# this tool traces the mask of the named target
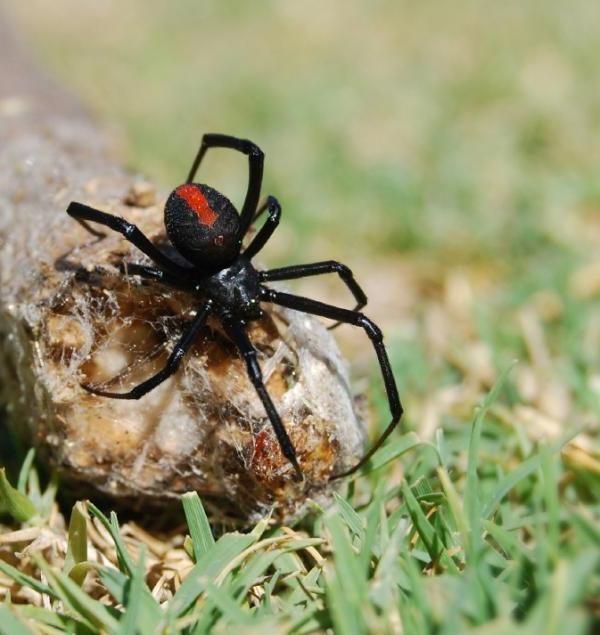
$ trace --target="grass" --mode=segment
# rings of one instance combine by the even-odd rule
[[[294,529],[273,526],[267,518],[247,533],[227,532],[214,537],[197,493],[186,494],[183,500],[189,535],[184,541],[168,537],[141,540],[132,522],[123,532],[114,513],[107,517],[93,503],[77,503],[72,511],[66,542],[56,522],[57,509],[41,505],[20,530],[4,534],[0,574],[6,598],[2,609],[14,633],[191,633],[271,630],[275,632],[306,633],[331,629],[339,633],[506,633],[587,633],[598,620],[600,541],[598,506],[600,484],[587,459],[578,459],[575,430],[550,443],[542,443],[524,455],[493,413],[509,395],[514,368],[508,368],[475,412],[472,423],[456,433],[438,431],[433,442],[420,441],[414,433],[396,439],[387,446],[387,464],[353,481],[345,495],[337,495],[333,507],[318,513]],[[23,519],[23,492],[2,490],[19,518]],[[23,481],[34,500],[37,483],[34,470]],[[18,568],[7,562],[8,545]]]
[[[42,488],[29,456],[20,473],[0,481],[7,514],[0,535],[0,632],[136,633],[270,632],[403,633],[591,633],[600,624],[600,373],[600,192],[597,179],[598,96],[591,79],[600,72],[593,3],[502,3],[409,4],[388,2],[331,4],[293,3],[156,3],[150,12],[141,2],[85,4],[75,10],[67,0],[55,1],[51,14],[36,0],[26,5],[7,3],[47,63],[123,136],[125,160],[171,187],[185,173],[202,131],[221,130],[251,137],[267,150],[266,190],[281,196],[285,217],[264,258],[270,265],[335,257],[350,263],[370,296],[369,314],[381,323],[406,408],[405,427],[374,457],[368,470],[346,485],[329,509],[319,510],[293,528],[272,526],[267,519],[245,534],[211,528],[196,493],[182,498],[187,525],[166,535],[118,518],[82,500],[66,520],[54,501],[58,483]],[[373,427],[386,424],[386,404],[370,351],[349,328],[338,335],[372,404]],[[206,165],[206,180],[240,199],[244,165],[217,152]],[[302,287],[307,292],[337,292],[324,281]]]

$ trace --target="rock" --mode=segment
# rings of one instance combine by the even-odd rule
[[[264,319],[250,325],[249,334],[258,351],[268,387],[296,449],[306,482],[294,483],[292,466],[285,460],[241,360],[216,320],[211,320],[175,376],[137,402],[93,396],[80,387],[81,381],[124,392],[158,370],[195,307],[191,295],[120,273],[119,263],[148,263],[134,247],[113,232],[98,240],[64,213],[70,200],[77,200],[133,221],[153,240],[165,245],[162,207],[165,197],[148,183],[140,193],[139,182],[109,160],[101,133],[83,117],[48,116],[25,98],[25,108],[0,110],[0,376],[2,401],[7,404],[11,426],[38,449],[38,458],[61,472],[63,481],[78,487],[81,494],[94,497],[98,492],[139,508],[156,507],[192,489],[199,493],[215,517],[250,522],[272,510],[275,517],[284,522],[301,516],[313,499],[325,505],[331,496],[330,476],[354,464],[363,452],[363,430],[354,412],[346,368],[331,335],[317,319],[287,310],[268,310]]]

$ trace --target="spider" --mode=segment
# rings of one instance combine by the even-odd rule
[[[218,316],[226,333],[245,361],[248,375],[263,405],[283,455],[294,468],[296,481],[304,478],[294,447],[264,384],[256,352],[245,330],[245,324],[262,316],[261,302],[265,302],[335,320],[334,327],[344,322],[364,329],[375,350],[383,378],[392,418],[384,432],[359,462],[350,469],[330,477],[334,479],[350,475],[363,466],[388,437],[398,423],[403,411],[380,328],[360,311],[367,304],[367,298],[348,267],[336,261],[326,261],[261,271],[255,269],[251,261],[270,239],[280,221],[281,208],[276,198],[270,195],[262,206],[258,206],[263,175],[264,153],[251,141],[222,134],[205,134],[186,181],[172,192],[166,201],[164,219],[168,239],[184,259],[177,263],[152,243],[137,226],[124,219],[76,202],[69,203],[67,213],[96,236],[104,235],[88,225],[89,221],[103,225],[121,234],[151,260],[155,266],[128,264],[122,271],[190,292],[197,301],[197,312],[177,342],[161,370],[126,393],[108,392],[83,383],[83,388],[93,394],[116,399],[140,399],[176,372],[184,356],[197,338],[210,314]],[[193,181],[207,149],[228,148],[248,156],[249,178],[244,202],[240,214],[225,196],[209,186]],[[293,279],[335,272],[354,297],[356,309],[350,310],[269,288],[263,283]],[[242,250],[242,242],[252,222],[267,210],[269,216],[246,248]]]

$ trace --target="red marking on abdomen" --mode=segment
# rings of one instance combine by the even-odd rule
[[[192,184],[185,184],[178,187],[176,190],[177,195],[184,199],[197,216],[202,225],[212,226],[218,218],[218,214],[211,208],[208,202],[198,187]]]

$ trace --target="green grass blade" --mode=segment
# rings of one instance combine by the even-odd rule
[[[325,516],[325,524],[330,534],[336,570],[343,586],[348,585],[347,591],[350,601],[360,603],[361,599],[365,597],[367,590],[366,580],[367,576],[366,568],[361,566],[361,562],[352,546],[350,538],[344,529],[341,519],[337,514],[331,511]]]
[[[336,632],[352,635],[356,635],[367,632],[365,615],[361,609],[364,604],[364,598],[368,597],[367,571],[353,549],[348,535],[344,528],[341,518],[331,510],[324,518],[329,535],[334,556],[334,567],[326,569],[326,591],[332,619],[336,627]]]
[[[422,445],[426,445],[433,447],[421,440],[416,433],[412,431],[392,441],[388,441],[383,447],[379,449],[365,467],[365,472],[369,473],[378,470],[401,456],[407,452]]]
[[[215,579],[229,564],[238,555],[257,541],[259,536],[255,534],[248,534],[230,533],[221,537],[208,552],[201,556],[176,593],[169,605],[169,612],[174,616],[179,616],[186,611]]]
[[[54,634],[67,633],[75,633],[78,635],[97,635],[97,629],[91,629],[83,623],[72,617],[60,614],[53,610],[43,608],[31,605],[13,605],[13,609],[19,616],[34,622],[40,633],[50,633]],[[52,630],[45,630],[44,627],[47,627]]]
[[[386,494],[385,481],[381,480],[377,485],[370,504],[366,513],[365,524],[366,524],[364,536],[361,545],[361,550],[359,554],[364,570],[368,569],[374,553],[377,549],[377,538],[380,521],[385,509],[384,501]]]
[[[479,454],[479,448],[483,423],[489,409],[497,398],[516,362],[512,362],[501,374],[490,391],[485,397],[473,421],[469,443],[466,479],[466,487],[464,496],[465,506],[465,516],[467,520],[470,539],[464,546],[466,551],[467,558],[473,554],[474,549],[479,548],[481,540],[480,521],[482,516],[481,511],[478,472]]]
[[[0,504],[5,511],[16,521],[22,523],[26,522],[36,516],[38,512],[34,505],[26,495],[17,489],[13,488],[6,477],[5,468],[0,468]]]
[[[568,562],[569,569],[568,574],[569,583],[566,590],[566,596],[565,600],[569,606],[578,606],[588,598],[600,597],[600,568],[600,551],[594,548],[586,548],[576,555],[573,559]]]
[[[0,605],[0,635],[35,635],[34,631],[30,630],[6,605]]]
[[[252,586],[258,583],[260,578],[275,562],[281,555],[285,553],[283,549],[274,549],[257,554],[246,563],[243,568],[233,579],[229,585],[232,590],[232,594],[240,598],[244,598]]]
[[[44,491],[39,497],[39,499],[32,498],[35,502],[39,515],[43,518],[48,518],[51,514],[58,490],[59,484],[59,477],[57,472],[53,472],[51,476],[48,485]],[[38,474],[34,470],[29,474],[34,475]]]
[[[448,463],[448,457],[445,438],[444,432],[442,428],[438,428],[435,432],[435,445],[437,453],[439,457],[440,464],[445,467]]]
[[[22,586],[28,587],[41,594],[44,594],[56,599],[57,597],[56,593],[47,585],[36,579],[21,572],[11,565],[1,559],[0,560],[0,571]]]
[[[208,599],[214,603],[221,613],[223,619],[230,625],[240,625],[251,626],[254,620],[251,614],[243,610],[233,596],[229,593],[229,589],[217,587],[213,584],[208,584],[205,594]]]
[[[545,541],[548,547],[551,562],[555,564],[558,560],[560,547],[560,526],[559,528],[560,516],[559,503],[557,489],[558,484],[557,467],[555,464],[555,457],[550,453],[550,449],[546,446],[542,446],[540,450],[541,466],[543,481],[543,495],[547,517]]]
[[[127,576],[117,569],[111,567],[99,566],[97,569],[99,578],[113,598],[121,605],[126,606],[128,602],[128,596],[130,592],[130,586],[132,578]],[[164,613],[146,585],[142,585],[142,591],[140,600],[142,604],[138,619],[140,629],[144,634],[153,632],[164,617]]]
[[[35,449],[31,448],[27,453],[19,472],[18,483],[17,487],[18,491],[25,495],[26,494],[27,484],[28,479],[32,466],[35,455]]]
[[[213,630],[214,625],[219,618],[220,614],[219,610],[211,599],[207,599],[187,615],[180,619],[175,625],[173,631],[175,633],[179,633],[179,631],[187,632],[191,635],[209,635]],[[187,624],[188,626],[179,627],[179,622]]]
[[[346,593],[339,576],[335,573],[333,569],[326,569],[325,573],[326,589],[328,602],[327,607],[329,615],[333,623],[335,633],[341,635],[365,635],[368,631],[359,607],[353,604]]]
[[[462,544],[466,545],[469,539],[468,522],[465,517],[464,510],[457,492],[445,468],[440,465],[436,470],[441,485],[447,500],[449,508],[453,516],[461,536]]]
[[[406,578],[409,589],[401,594],[399,608],[405,633],[434,633],[434,629],[429,628],[431,617],[432,607],[425,590],[425,578],[422,576],[417,564],[408,552],[401,547],[402,555],[399,562],[399,566]]]
[[[506,557],[512,560],[525,559],[531,561],[532,555],[527,547],[519,541],[518,534],[507,530],[503,527],[489,520],[483,520],[482,525],[498,545]]]
[[[362,543],[365,537],[365,531],[362,519],[348,502],[336,492],[334,495],[337,507],[343,520],[355,536],[357,536]]]
[[[118,563],[122,571],[131,576],[135,570],[135,565],[126,547],[120,534],[120,530],[118,520],[115,513],[111,512],[110,520],[92,503],[88,501],[87,506],[92,515],[98,519],[111,535],[116,547]]]
[[[118,629],[118,621],[114,618],[105,605],[94,599],[80,588],[72,579],[61,573],[53,571],[51,567],[40,557],[33,558],[48,580],[49,585],[64,604],[71,611],[90,627],[94,627],[112,633]]]
[[[211,549],[215,542],[206,513],[197,492],[188,492],[182,496],[182,502],[194,549],[194,559],[197,560]]]
[[[77,502],[72,509],[68,532],[68,541],[67,552],[63,568],[63,572],[68,575],[81,586],[85,577],[85,568],[80,567],[74,570],[75,565],[87,561],[87,516],[83,502]]]
[[[400,525],[398,525],[393,532],[379,561],[373,576],[369,597],[381,610],[385,610],[391,603],[392,598],[396,590],[397,563],[402,541],[405,535],[405,528]]]
[[[144,590],[146,587],[144,576],[145,570],[145,551],[143,548],[140,553],[139,559],[135,570],[129,581],[128,590],[125,595],[124,607],[125,612],[119,623],[118,635],[132,635],[136,633],[140,633],[140,635],[149,635],[153,632],[156,632],[160,625],[156,623],[153,631],[142,630],[141,626],[139,623],[144,602],[143,599]]]
[[[527,477],[540,467],[541,463],[541,457],[538,453],[521,463],[515,470],[505,476],[492,492],[487,501],[483,506],[481,514],[481,518],[489,518],[494,512],[499,504],[509,491],[513,489],[518,483]],[[579,429],[567,433],[560,438],[556,443],[550,445],[551,452],[557,453],[571,440],[580,433]]]
[[[578,528],[596,547],[600,548],[600,527],[586,516],[576,511],[571,511],[571,519]]]
[[[454,572],[458,571],[455,563],[448,555],[438,533],[425,515],[419,504],[405,480],[402,485],[402,490],[408,511],[414,526],[433,562],[438,562],[447,569]]]

